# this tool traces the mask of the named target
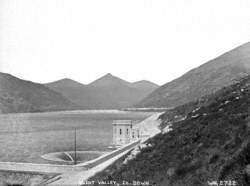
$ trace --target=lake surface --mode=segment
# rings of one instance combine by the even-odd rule
[[[15,114],[8,114],[0,115],[0,161],[19,162],[48,163],[48,161],[42,159],[41,155],[52,152],[63,151],[70,151],[74,150],[74,129],[77,128],[77,150],[96,150],[105,151],[112,142],[112,120],[129,119],[136,121],[141,121],[153,114],[148,112],[137,112],[115,111],[65,111],[63,112],[35,113]]]

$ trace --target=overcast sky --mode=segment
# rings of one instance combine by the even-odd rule
[[[244,0],[127,0],[0,0],[0,71],[10,73],[21,78],[44,83],[67,77],[83,83],[88,83],[109,72],[129,81],[134,81],[145,79],[161,84],[171,81],[191,69],[241,44],[250,41],[250,0]]]

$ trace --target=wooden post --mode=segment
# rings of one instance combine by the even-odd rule
[[[76,129],[75,127],[74,134],[74,162],[75,166],[77,163],[77,159],[75,158],[77,158],[76,151]]]

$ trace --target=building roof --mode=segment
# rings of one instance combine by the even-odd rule
[[[114,120],[113,123],[113,125],[131,125],[133,123],[132,120]]]

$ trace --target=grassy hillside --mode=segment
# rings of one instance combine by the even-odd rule
[[[156,183],[157,186],[166,186],[170,185],[177,186],[185,186],[208,185],[208,181],[234,181],[239,185],[250,185],[250,134],[249,115],[250,93],[250,75],[235,84],[223,89],[210,97],[202,104],[197,108],[186,114],[186,118],[177,122],[172,123],[172,131],[160,134],[147,141],[146,145],[136,157],[125,164],[120,160],[98,175],[94,179],[118,180],[116,181],[126,180],[130,181],[135,180],[143,181],[148,180],[151,184]],[[162,115],[163,123],[167,120],[166,116]]]
[[[203,96],[195,101],[192,101],[188,103],[181,105],[171,109],[168,109],[165,113],[160,116],[160,118],[163,122],[161,124],[161,128],[163,129],[168,125],[170,125],[175,122],[182,120],[186,118],[188,114],[193,113],[200,109],[202,107],[203,107],[207,106],[216,101],[222,96],[229,90],[230,91],[233,86],[228,86],[230,87],[224,87],[221,89],[211,94]],[[235,83],[238,82],[242,81],[246,78],[242,78],[235,80]],[[247,76],[246,79],[248,78]]]
[[[136,105],[136,107],[167,107],[169,108],[178,106],[184,104],[215,92],[223,87],[228,86],[234,83],[234,80],[248,75],[250,71],[250,43],[247,43],[226,53],[196,68],[188,72],[182,76],[164,85],[157,89]]]
[[[5,113],[28,112],[50,111],[59,110],[69,110],[78,108],[77,106],[68,100],[59,93],[52,90],[45,86],[40,84],[22,80],[15,77],[11,75],[3,73],[0,73],[0,113]]]

